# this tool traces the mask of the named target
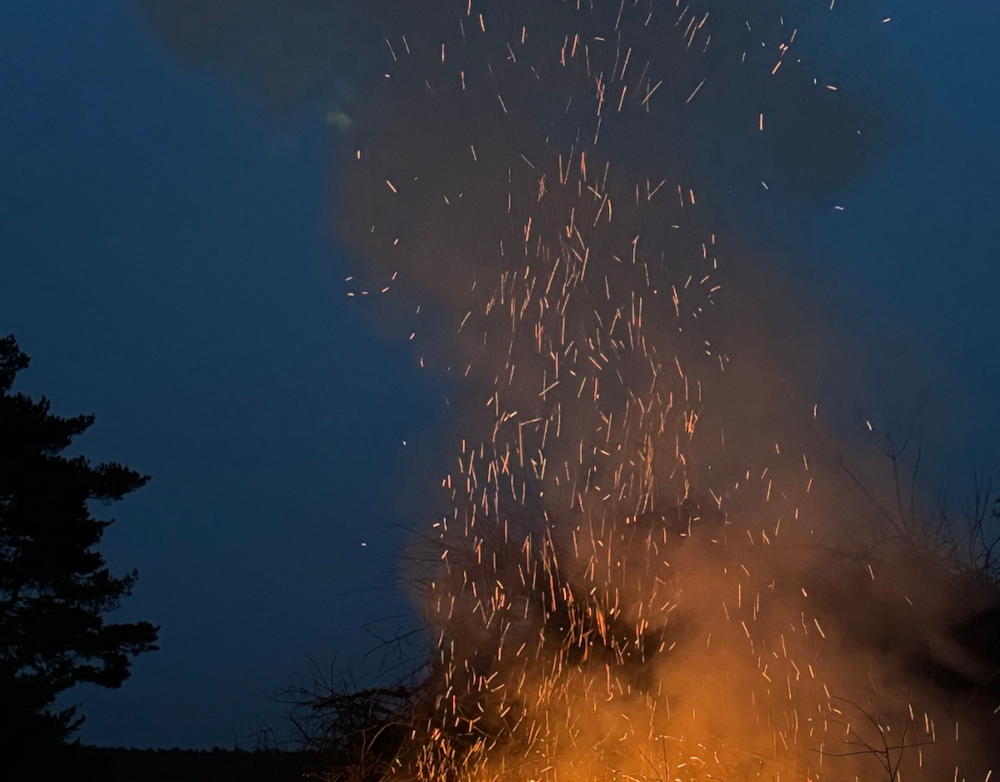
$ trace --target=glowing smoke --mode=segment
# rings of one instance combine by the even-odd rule
[[[717,223],[727,188],[745,184],[744,156],[763,163],[786,188],[808,203],[848,185],[892,133],[875,109],[878,96],[859,87],[847,101],[827,78],[847,24],[853,52],[884,72],[868,36],[876,20],[859,9],[771,2],[462,2],[387,2],[376,16],[356,5],[214,3],[211,25],[183,26],[200,12],[156,4],[161,24],[191,57],[221,50],[259,74],[267,96],[293,100],[334,84],[332,62],[353,62],[351,90],[338,89],[333,123],[346,133],[334,196],[338,234],[364,264],[362,287],[416,318],[420,359],[458,375],[463,393],[452,459],[442,486],[449,509],[414,551],[439,563],[418,584],[434,651],[412,738],[396,766],[400,776],[537,779],[854,779],[901,774],[903,779],[983,778],[996,758],[995,673],[949,632],[989,606],[989,596],[962,590],[927,549],[922,530],[887,512],[893,489],[866,468],[865,492],[825,465],[846,449],[812,408],[835,345],[782,276],[785,260],[762,258]]]

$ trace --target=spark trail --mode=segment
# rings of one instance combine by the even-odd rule
[[[752,183],[761,199],[795,183],[807,199],[854,177],[891,124],[859,90],[844,90],[816,49],[850,46],[850,59],[878,63],[872,30],[886,16],[851,3],[695,0],[390,0],[380,4],[257,4],[262,29],[293,31],[286,69],[296,75],[347,51],[359,63],[356,86],[332,114],[346,141],[333,198],[338,234],[362,262],[349,295],[380,300],[408,322],[421,364],[459,377],[458,433],[441,488],[446,509],[410,553],[409,580],[417,586],[433,650],[406,741],[388,776],[424,780],[726,780],[987,779],[997,761],[996,672],[951,631],[992,604],[994,593],[961,585],[911,526],[890,514],[892,487],[859,489],[842,470],[823,469],[842,448],[801,380],[830,345],[808,303],[792,302],[781,280],[730,234],[716,233],[720,202],[731,185],[716,170],[769,140],[780,151],[771,176]],[[238,31],[250,16],[242,5],[216,0],[218,15]],[[782,326],[776,314],[798,307],[808,312],[801,333]],[[797,348],[787,355],[770,345],[775,334]],[[324,29],[338,42],[315,46]]]
[[[804,442],[821,442],[821,423],[761,408],[766,424],[735,422],[737,453],[726,447],[725,409],[734,391],[753,397],[765,380],[731,362],[723,347],[735,322],[721,303],[719,248],[683,164],[685,128],[700,102],[741,83],[775,81],[767,90],[802,89],[811,81],[796,51],[799,33],[769,4],[743,4],[743,26],[733,29],[733,12],[710,3],[626,2],[460,2],[423,6],[423,24],[385,36],[382,110],[360,127],[340,214],[357,253],[443,309],[456,334],[447,339],[449,361],[459,363],[471,398],[453,468],[441,482],[450,507],[418,555],[437,564],[421,575],[428,629],[436,644],[411,740],[393,774],[424,779],[857,779],[881,774],[917,779],[986,776],[986,755],[975,749],[992,729],[974,720],[961,740],[958,713],[940,689],[903,673],[915,651],[945,624],[947,604],[921,581],[941,566],[873,542],[879,533],[856,522],[833,490],[819,488]],[[735,104],[749,127],[763,133],[768,112],[750,101]],[[836,90],[812,77],[814,90]]]

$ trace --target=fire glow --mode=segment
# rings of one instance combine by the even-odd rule
[[[794,367],[774,363],[756,342],[765,332],[723,285],[728,260],[683,160],[690,118],[722,92],[760,83],[759,93],[725,101],[733,126],[764,135],[782,121],[762,106],[771,90],[835,92],[797,57],[802,35],[768,3],[744,3],[744,25],[733,28],[734,11],[696,2],[460,2],[425,8],[422,26],[386,35],[381,110],[357,119],[339,217],[343,235],[370,267],[371,289],[442,313],[445,347],[417,339],[431,366],[449,365],[467,395],[451,469],[441,482],[448,509],[412,551],[425,617],[435,647],[412,719],[412,731],[389,776],[431,780],[827,780],[988,779],[998,727],[986,686],[993,674],[945,631],[988,605],[948,587],[948,569],[919,543],[919,531],[859,509],[858,495],[822,465],[835,438],[799,387]],[[969,684],[958,698],[927,667],[948,668]]]

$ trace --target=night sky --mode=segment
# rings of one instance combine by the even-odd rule
[[[419,527],[449,402],[441,379],[420,370],[406,330],[380,324],[366,303],[346,296],[356,265],[337,244],[328,212],[338,134],[328,93],[287,101],[260,90],[259,74],[244,73],[239,59],[206,62],[167,44],[135,6],[122,0],[99,0],[83,5],[39,0],[7,3],[0,12],[0,334],[14,333],[33,361],[18,390],[49,397],[60,415],[94,412],[98,421],[77,446],[93,460],[117,460],[154,477],[151,484],[118,506],[102,547],[113,569],[140,569],[138,588],[119,615],[161,624],[161,650],[138,659],[120,691],[81,690],[69,696],[84,701],[83,741],[104,745],[210,747],[245,740],[283,711],[268,697],[318,666],[345,665],[390,633],[415,626],[417,615],[395,585],[394,566],[408,527]],[[960,502],[971,463],[995,471],[1000,427],[1000,263],[998,108],[994,95],[1000,60],[994,40],[1000,8],[988,2],[934,3],[921,0],[887,8],[877,39],[899,99],[877,161],[831,192],[828,204],[802,206],[792,191],[734,195],[723,209],[726,231],[795,260],[790,272],[832,314],[866,389],[857,401],[876,422],[908,422],[921,404],[932,478]],[[847,69],[853,41],[843,40],[835,61]],[[330,63],[351,62],[338,52]]]

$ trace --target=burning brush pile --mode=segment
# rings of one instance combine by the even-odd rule
[[[365,88],[367,107],[350,118],[336,213],[342,236],[364,264],[371,299],[381,290],[397,318],[413,319],[421,364],[449,372],[459,395],[451,467],[442,481],[444,511],[410,553],[408,575],[420,593],[432,648],[422,681],[411,693],[380,700],[383,729],[398,737],[376,776],[425,780],[659,780],[987,780],[1000,752],[998,648],[982,642],[997,593],[956,574],[912,511],[920,503],[899,479],[862,482],[838,460],[845,450],[802,381],[824,353],[810,324],[770,345],[786,295],[779,286],[753,297],[740,288],[757,274],[752,254],[715,230],[711,201],[725,191],[710,174],[703,193],[696,178],[770,130],[787,145],[785,161],[822,177],[823,163],[810,162],[809,143],[843,170],[861,166],[866,154],[855,123],[872,107],[842,101],[807,56],[826,28],[849,21],[859,49],[876,18],[804,2],[789,17],[777,3],[652,0],[440,0],[401,3],[381,29],[379,69]]]

